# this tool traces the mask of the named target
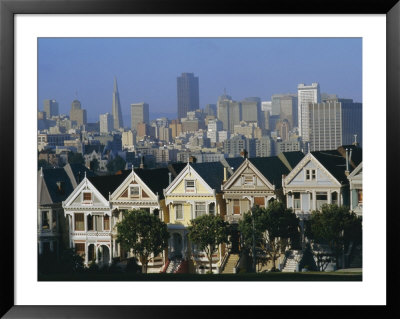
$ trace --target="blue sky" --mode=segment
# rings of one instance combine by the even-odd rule
[[[182,72],[192,72],[199,77],[200,99],[201,108],[210,103],[216,104],[218,97],[223,94],[224,88],[233,99],[240,100],[246,97],[257,96],[264,100],[270,100],[272,94],[287,93],[296,93],[298,83],[310,84],[315,81],[320,83],[321,91],[362,102],[362,38],[357,38],[39,38],[38,45],[38,109],[43,110],[43,99],[57,99],[61,113],[69,114],[71,102],[77,97],[87,111],[89,122],[97,121],[100,113],[111,112],[113,83],[113,77],[117,76],[123,117],[129,117],[131,103],[146,102],[150,104],[150,113],[176,113],[177,105],[176,79]]]

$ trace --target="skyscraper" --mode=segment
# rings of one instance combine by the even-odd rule
[[[192,111],[198,109],[199,109],[199,81],[198,77],[195,77],[193,73],[182,73],[182,75],[177,78],[177,86],[178,116],[179,119],[186,117],[188,111]]]
[[[45,101],[44,99],[44,111],[46,114],[46,118],[49,119],[53,116],[55,116],[59,115],[59,111],[58,104],[55,100],[46,99]]]
[[[87,119],[86,110],[81,108],[81,104],[79,100],[74,100],[71,105],[70,116],[70,120],[76,122],[77,127],[81,127],[81,126],[86,124],[87,123]]]
[[[299,133],[302,138],[303,142],[309,142],[309,117],[308,110],[309,112],[308,103],[320,103],[321,101],[320,88],[318,83],[313,83],[309,86],[302,84],[298,84],[298,115]]]
[[[232,134],[234,130],[234,126],[239,124],[242,119],[242,106],[240,102],[233,101],[231,96],[225,94],[219,97],[217,107],[218,118],[223,124],[223,130],[227,130]]]
[[[309,112],[309,123],[310,151],[334,150],[335,149],[342,145],[349,145],[353,143],[354,139],[354,135],[357,135],[357,142],[361,144],[362,142],[362,104],[350,102],[347,100],[336,99],[320,103],[312,103],[308,104]]]
[[[137,124],[140,123],[144,123],[149,124],[149,104],[142,102],[140,103],[131,104],[131,129],[137,130]]]
[[[113,130],[113,119],[111,114],[107,113],[103,114],[100,114],[100,119],[99,117],[100,123],[100,133],[108,133]]]
[[[114,86],[113,97],[112,110],[112,114],[114,122],[114,129],[116,130],[120,130],[118,129],[123,128],[123,123],[121,109],[120,101],[116,77],[114,77]]]

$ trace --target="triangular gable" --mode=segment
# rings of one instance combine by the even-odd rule
[[[362,174],[362,162],[349,174],[348,178],[351,179],[356,177],[357,176]]]
[[[80,196],[83,191],[87,190],[91,191],[93,195],[93,199],[92,202],[94,203],[98,203],[102,204],[107,207],[109,206],[109,203],[96,188],[89,180],[88,180],[86,176],[82,181],[74,190],[70,195],[63,203],[63,207],[66,207],[78,204],[80,203]]]
[[[341,183],[322,165],[311,153],[308,153],[296,166],[286,177],[283,182],[285,186],[287,186],[299,176],[310,162],[312,162],[315,166],[315,167],[320,169],[323,174],[328,178],[335,184],[336,184],[341,187]]]
[[[157,195],[153,193],[153,192],[133,170],[132,171],[115,191],[111,194],[110,201],[123,200],[135,200],[129,197],[129,185],[140,185],[140,189],[141,199],[158,200]]]
[[[196,180],[198,184],[199,182],[200,192],[196,191],[194,194],[213,194],[214,191],[204,180],[189,163],[186,166],[165,190],[164,193],[165,196],[170,195],[175,193],[182,194],[186,192],[182,189],[182,185],[184,190],[184,181],[190,174],[190,179]],[[199,188],[196,188],[197,191]]]
[[[223,192],[224,191],[229,189],[229,188],[237,185],[241,178],[241,175],[245,173],[247,171],[245,170],[249,170],[255,174],[264,185],[272,190],[276,189],[275,188],[275,185],[271,184],[265,176],[247,159],[246,159],[233,174],[222,187]]]

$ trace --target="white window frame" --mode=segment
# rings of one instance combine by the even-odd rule
[[[317,179],[316,176],[316,169],[306,169],[305,172],[305,180],[308,181],[315,181]],[[307,176],[308,174],[308,178]]]
[[[194,216],[195,218],[199,217],[197,213],[198,212],[197,207],[197,205],[204,205],[204,214],[200,215],[202,216],[207,214],[207,203],[205,202],[195,202],[194,205]]]
[[[196,191],[196,183],[195,179],[185,179],[185,192],[191,193],[195,193]],[[189,188],[188,184],[187,186],[188,182],[193,182],[193,186],[190,186]]]
[[[174,205],[175,211],[175,220],[184,220],[183,205],[184,204],[179,203]],[[178,218],[178,214],[176,213],[178,213],[177,208],[179,205],[181,208],[182,218]]]
[[[134,184],[132,185],[131,183],[129,186],[129,198],[141,198],[141,189],[140,185]],[[138,194],[137,196],[133,196],[132,192],[131,191],[132,188],[137,188],[138,190]]]
[[[89,190],[86,190],[82,191],[82,204],[93,204],[93,192]],[[90,202],[89,200],[84,200],[84,194],[90,194],[91,198]]]

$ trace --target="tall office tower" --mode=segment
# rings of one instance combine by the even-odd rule
[[[150,124],[149,123],[149,104],[142,102],[141,103],[131,104],[131,129],[137,130],[137,124],[142,123]]]
[[[186,117],[188,111],[192,111],[198,109],[199,109],[199,81],[198,77],[195,77],[193,73],[182,73],[182,75],[177,78],[177,87],[178,117],[180,119]]]
[[[321,101],[320,88],[318,83],[312,83],[309,87],[304,84],[298,84],[298,118],[299,134],[302,138],[303,143],[307,143],[309,140],[309,117],[308,110],[309,112],[308,103],[320,103]]]
[[[280,98],[280,113],[279,111],[280,120],[286,120],[289,122],[291,130],[294,127],[298,127],[298,100],[296,95],[285,95]]]
[[[132,130],[130,130],[122,132],[121,143],[122,141],[122,148],[125,149],[132,150],[136,144],[136,132]]]
[[[181,124],[179,119],[175,119],[170,121],[172,122],[169,124],[169,126],[171,129],[171,135],[172,139],[173,139],[178,136],[182,133],[182,124]]]
[[[264,128],[263,118],[261,115],[261,100],[258,98],[247,98],[241,102],[242,110],[242,119],[240,120],[250,123],[258,123],[258,126]]]
[[[100,126],[100,133],[108,133],[112,131],[113,129],[113,118],[111,114],[107,113],[103,114],[100,114],[99,118]]]
[[[314,151],[333,150],[338,148],[339,146],[352,144],[354,140],[354,135],[357,135],[357,140],[358,142],[362,141],[362,104],[360,103],[340,102],[340,98],[339,100],[333,100],[320,103],[308,103],[309,115],[309,137],[310,151]]]
[[[225,94],[220,96],[218,100],[217,110],[218,112],[218,118],[223,124],[223,130],[227,130],[233,134],[234,126],[240,124],[242,117],[242,107],[240,102],[233,101],[231,97]]]
[[[212,116],[216,116],[217,112],[216,110],[217,110],[216,104],[207,104],[204,110],[204,113],[207,115]]]
[[[287,119],[283,119],[285,120],[279,120],[276,124],[276,130],[278,134],[279,137],[281,137],[282,141],[285,141],[289,139],[289,132],[291,128],[289,123]]]
[[[59,107],[58,102],[56,102],[56,100],[45,99],[47,100],[44,100],[44,111],[46,114],[46,118],[49,119],[53,116],[55,116],[59,115]]]
[[[261,104],[261,109],[263,112],[268,111],[269,111],[270,115],[272,112],[272,101],[262,101]]]
[[[256,157],[268,157],[273,155],[273,150],[274,152],[273,146],[273,142],[271,138],[272,137],[266,136],[264,137],[259,138],[261,139],[256,139]]]
[[[76,100],[74,100],[71,105],[70,114],[70,120],[76,122],[77,127],[81,127],[81,126],[86,124],[87,122],[86,110],[81,108],[81,104],[80,101]]]
[[[120,130],[118,129],[123,128],[123,122],[121,110],[120,99],[118,90],[117,81],[116,77],[114,77],[114,88],[113,93],[112,110],[112,114],[114,123],[113,128],[116,130]]]

